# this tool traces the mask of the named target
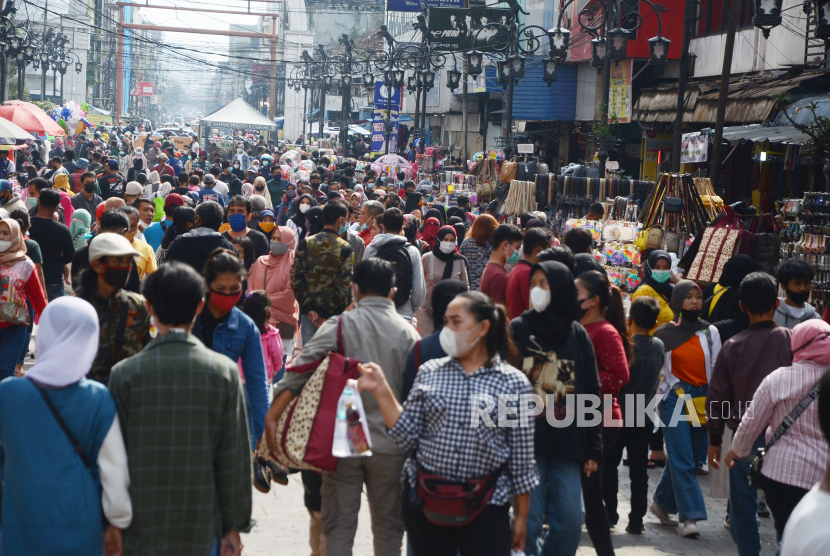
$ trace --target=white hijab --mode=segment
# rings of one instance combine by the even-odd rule
[[[98,351],[99,337],[99,323],[97,314],[91,304],[76,297],[63,296],[49,303],[41,315],[36,337],[37,359],[33,367],[27,372],[27,376],[41,384],[57,388],[61,388],[77,383],[88,373]]]

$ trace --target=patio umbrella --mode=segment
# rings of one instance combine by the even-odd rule
[[[16,100],[11,100],[5,102],[0,108],[0,117],[5,118],[30,133],[36,133],[40,136],[50,135],[55,136],[62,136],[66,135],[65,131],[40,108],[32,103]]]
[[[32,135],[16,124],[4,118],[0,118],[0,144],[5,145],[15,145],[18,140],[33,139]]]

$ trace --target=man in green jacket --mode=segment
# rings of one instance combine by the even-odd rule
[[[238,556],[242,549],[239,533],[249,531],[252,525],[251,457],[245,401],[236,362],[205,347],[190,331],[194,317],[203,307],[205,288],[203,279],[187,265],[174,262],[165,264],[145,279],[142,290],[159,334],[142,352],[121,362],[112,369],[109,386],[116,403],[130,463],[130,489],[134,518],[124,537],[124,554],[154,556],[158,554],[217,554]]]

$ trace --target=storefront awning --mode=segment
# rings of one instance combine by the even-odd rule
[[[766,126],[755,124],[757,125],[751,125],[727,127],[723,128],[723,139],[733,145],[737,145],[740,141],[760,142],[769,141],[773,143],[796,144],[804,144],[811,140],[809,136],[799,131],[794,126]],[[702,133],[707,133],[711,138],[714,134],[714,130],[710,128],[702,129]]]

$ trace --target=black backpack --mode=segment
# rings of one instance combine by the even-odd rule
[[[378,248],[376,256],[391,263],[394,269],[395,283],[397,290],[393,298],[396,307],[402,307],[409,299],[412,291],[413,275],[413,271],[412,264],[406,243],[388,243]]]

